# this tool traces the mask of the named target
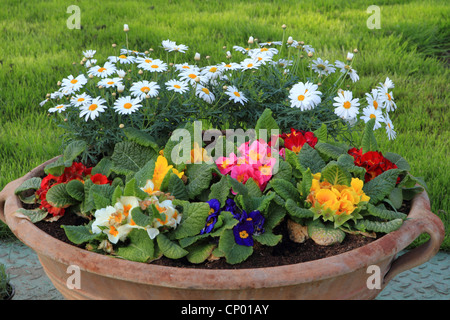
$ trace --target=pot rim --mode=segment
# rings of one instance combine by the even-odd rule
[[[197,269],[186,267],[182,268],[149,264],[131,261],[91,252],[63,242],[51,236],[37,227],[30,221],[14,214],[22,206],[20,199],[14,195],[15,187],[27,179],[40,174],[45,166],[59,158],[55,157],[37,167],[21,178],[16,181],[5,204],[5,215],[7,224],[16,236],[26,245],[41,255],[66,265],[77,265],[81,270],[100,275],[137,283],[175,288],[182,288],[210,290],[237,290],[247,288],[255,288],[287,286],[322,280],[343,275],[368,266],[373,265],[395,255],[406,247],[423,232],[429,233],[433,238],[427,244],[433,239],[432,248],[426,250],[430,259],[437,252],[444,235],[442,222],[430,221],[434,215],[430,210],[430,204],[428,196],[424,190],[413,199],[411,209],[407,219],[400,228],[368,244],[350,251],[329,257],[311,261],[279,266],[248,269]]]

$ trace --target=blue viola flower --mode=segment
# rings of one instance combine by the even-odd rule
[[[200,231],[200,234],[203,234],[208,233],[212,231],[218,219],[218,217],[221,211],[220,208],[220,202],[216,199],[212,199],[206,202],[210,205],[210,210],[209,215],[206,221],[205,227]]]

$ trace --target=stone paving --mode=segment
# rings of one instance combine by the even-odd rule
[[[404,272],[396,276],[380,294],[376,300],[450,300],[450,252],[439,252],[436,256],[426,263],[413,269]],[[15,287],[16,292],[13,300],[60,300],[64,299],[60,293],[54,287],[41,266],[36,254],[30,249],[18,241],[9,241],[0,243],[0,263],[4,264],[11,278],[11,282]]]

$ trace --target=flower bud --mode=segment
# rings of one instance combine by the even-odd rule
[[[124,32],[128,32],[129,30],[129,28],[127,24],[124,24]]]
[[[119,84],[118,83],[117,88],[118,93],[122,93],[124,91],[125,87],[123,84]]]
[[[287,28],[286,24],[283,24],[282,27],[283,31],[284,30]]]
[[[138,74],[142,75],[143,74],[143,70],[141,68],[138,72]]]
[[[293,43],[293,39],[292,36],[289,36],[287,42],[288,44],[292,44]]]
[[[313,57],[313,52],[308,52],[308,57],[311,57],[309,58]]]
[[[197,52],[194,57],[195,62],[196,61],[199,61],[200,59],[200,53]]]
[[[253,44],[254,43],[254,39],[253,36],[250,36],[248,40],[248,44]]]
[[[116,48],[117,45],[114,43],[112,45],[113,48]]]
[[[123,129],[125,127],[124,124],[120,124],[119,127],[121,129]]]

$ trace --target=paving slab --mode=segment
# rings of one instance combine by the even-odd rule
[[[441,251],[429,261],[422,265],[397,275],[378,296],[376,300],[450,300],[450,252],[443,252]],[[4,242],[0,242],[0,263],[4,264],[11,278],[11,282],[15,287],[16,292],[13,300],[64,300],[63,296],[57,291],[45,273],[41,265],[35,252],[20,242],[18,241],[8,241]]]

